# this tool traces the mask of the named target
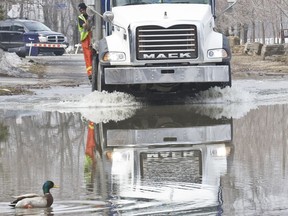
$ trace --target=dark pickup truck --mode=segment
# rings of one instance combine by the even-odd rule
[[[65,52],[65,48],[68,46],[67,39],[62,33],[55,32],[42,23],[37,21],[22,19],[7,19],[9,20],[0,21],[0,46],[3,50],[8,51],[16,52],[19,56],[23,57],[27,55],[35,56],[42,53],[53,53],[56,55],[63,55]]]

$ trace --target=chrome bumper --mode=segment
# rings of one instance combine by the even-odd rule
[[[138,84],[161,83],[179,83],[202,82],[229,82],[230,76],[229,67],[226,65],[221,65],[217,66],[197,66],[163,67],[131,67],[105,68],[105,84]]]
[[[115,129],[107,131],[107,147],[124,146],[130,146],[157,145],[180,144],[202,144],[224,142],[230,142],[232,139],[232,129],[230,124],[223,124],[225,125],[205,126],[194,127],[188,128],[175,128],[147,129],[140,130],[142,129],[134,130],[133,129],[127,130]]]

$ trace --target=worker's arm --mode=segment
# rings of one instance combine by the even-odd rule
[[[79,25],[85,29],[85,30],[89,30],[90,26],[89,28],[89,25],[87,21],[86,22],[83,20],[79,18],[78,19]]]

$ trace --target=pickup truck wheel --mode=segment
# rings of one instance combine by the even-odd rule
[[[62,56],[65,52],[65,50],[60,50],[62,51],[54,51],[54,54],[57,56]]]

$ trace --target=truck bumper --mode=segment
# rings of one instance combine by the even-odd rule
[[[136,129],[125,130],[117,129],[107,130],[107,147],[121,147],[129,145],[130,146],[143,146],[156,145],[179,144],[201,144],[225,142],[231,142],[232,138],[232,131],[231,124],[225,124],[221,125],[205,126],[182,128],[172,128],[152,129],[150,128],[146,130]],[[164,141],[170,139],[172,141]]]
[[[230,70],[228,65],[217,65],[213,66],[192,66],[158,67],[131,67],[105,68],[105,84],[142,84],[165,83],[189,83],[193,82],[197,83],[202,82],[229,82],[230,78]]]

